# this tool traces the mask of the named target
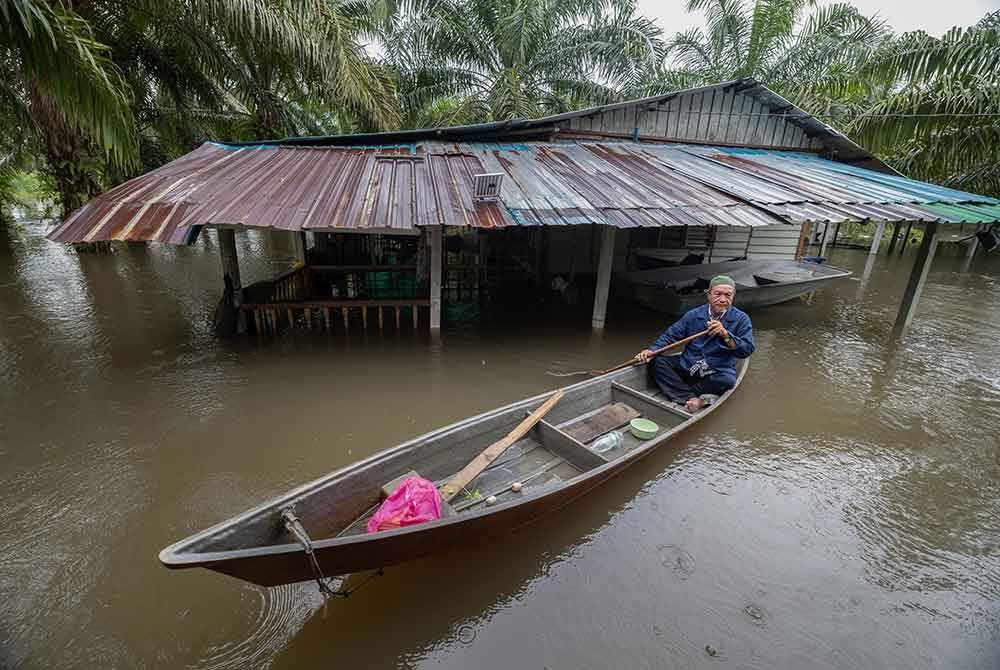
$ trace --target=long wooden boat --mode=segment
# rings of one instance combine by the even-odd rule
[[[504,532],[564,506],[679,435],[682,431],[720,409],[745,377],[748,362],[741,361],[736,387],[693,416],[664,398],[649,375],[647,364],[635,366],[566,386],[562,400],[524,438],[514,443],[455,499],[444,517],[427,523],[368,534],[364,525],[380,503],[384,484],[413,470],[440,485],[488,446],[507,434],[550,396],[546,393],[452,424],[379,453],[298,488],[164,549],[158,557],[165,566],[176,569],[203,567],[267,587],[313,579],[314,572],[303,546],[286,527],[283,512],[291,508],[311,540],[315,557],[325,576],[339,575],[401,563],[449,546]],[[641,441],[628,432],[627,421],[639,416],[653,420],[661,428],[653,438]],[[589,446],[614,429],[622,435],[621,445],[599,454]],[[485,497],[496,496],[495,505],[486,506]],[[514,481],[522,484],[519,492],[512,491]]]
[[[850,276],[851,271],[823,264],[790,260],[752,260],[744,260],[663,268],[624,273],[616,278],[619,294],[629,295],[647,307],[670,314],[681,314],[705,302],[704,291],[713,276],[723,274],[732,277],[736,284],[735,305],[745,310],[781,303],[822,288],[832,281]]]

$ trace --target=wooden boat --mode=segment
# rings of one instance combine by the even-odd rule
[[[619,294],[628,295],[647,307],[670,314],[681,314],[706,302],[704,291],[712,277],[721,274],[731,276],[736,283],[735,305],[745,310],[784,302],[824,287],[832,281],[850,276],[851,271],[823,264],[790,260],[742,260],[694,265],[688,265],[624,273],[617,277]]]
[[[313,579],[314,572],[304,547],[285,525],[282,512],[291,508],[310,538],[315,557],[325,576],[339,575],[391,565],[423,556],[446,546],[499,534],[568,504],[718,410],[732,394],[746,374],[747,362],[741,361],[736,387],[693,416],[663,398],[644,365],[622,369],[566,387],[563,398],[530,432],[501,455],[452,501],[450,513],[432,522],[368,534],[364,525],[380,504],[384,484],[413,470],[440,485],[486,448],[504,436],[551,395],[547,393],[452,424],[382,452],[298,488],[164,549],[158,557],[167,568],[209,568],[265,587]],[[640,416],[653,420],[661,428],[652,439],[641,441],[627,431],[627,421]],[[617,428],[623,436],[621,445],[601,454],[590,448],[599,438]],[[483,502],[490,494],[498,498],[492,507]],[[519,492],[512,491],[514,481],[523,484]]]

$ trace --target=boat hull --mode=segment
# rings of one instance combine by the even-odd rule
[[[447,547],[494,537],[564,507],[667,443],[685,429],[717,411],[739,385],[748,369],[745,360],[741,365],[736,386],[703,411],[691,416],[675,410],[678,423],[667,427],[662,434],[627,453],[552,487],[543,487],[517,499],[490,507],[483,506],[428,523],[370,534],[331,537],[313,541],[313,550],[326,577],[388,566],[423,557]],[[402,453],[473,431],[478,426],[521,419],[549,396],[544,394],[444,427],[297,489],[162,550],[159,560],[170,569],[202,567],[267,587],[313,579],[312,567],[302,547],[281,530],[281,510],[320,496],[346,472],[373,467],[400,457]],[[561,411],[572,416],[576,407],[585,407],[589,393],[604,393],[616,383],[649,383],[646,366],[637,366],[566,387]],[[245,547],[226,538],[239,538],[246,525],[253,523],[273,526],[273,536],[286,540]]]
[[[618,280],[625,287],[622,291],[646,307],[669,314],[678,315],[705,303],[704,291],[697,286],[706,285],[712,276],[723,274],[733,277],[737,285],[734,304],[741,309],[750,310],[789,301],[825,287],[833,281],[850,276],[851,271],[820,264],[791,261],[731,261],[727,262],[651,270],[623,274]],[[769,277],[775,280],[769,283]]]

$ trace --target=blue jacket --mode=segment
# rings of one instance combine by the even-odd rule
[[[687,370],[702,358],[714,371],[735,374],[736,359],[749,357],[755,351],[755,345],[750,318],[745,312],[731,306],[722,317],[721,322],[735,342],[735,348],[731,349],[724,344],[720,338],[713,336],[704,336],[686,345],[681,360],[682,367]],[[710,308],[707,303],[689,311],[669,328],[651,345],[650,349],[656,349],[685,338],[705,329],[710,313]]]

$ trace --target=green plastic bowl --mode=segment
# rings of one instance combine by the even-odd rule
[[[654,422],[648,419],[641,418],[637,418],[630,421],[630,432],[637,438],[641,440],[648,440],[656,436],[659,430],[659,426]]]

